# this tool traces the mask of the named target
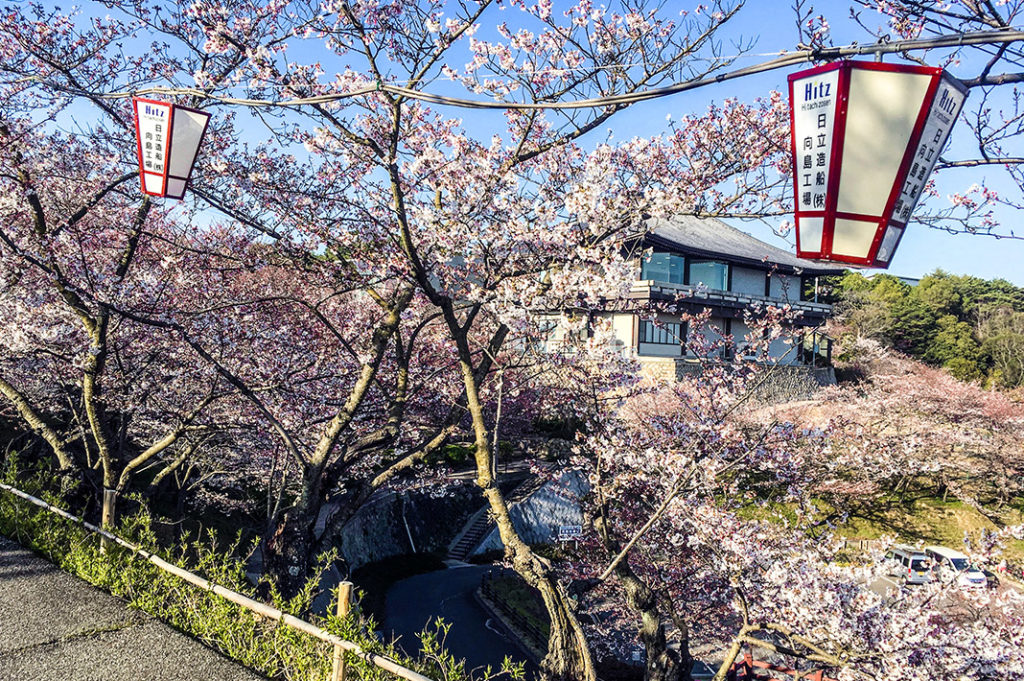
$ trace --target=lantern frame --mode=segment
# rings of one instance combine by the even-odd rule
[[[181,200],[190,184],[198,154],[205,137],[211,115],[205,111],[168,102],[137,97],[132,98],[135,117],[135,124],[141,191],[147,195]],[[169,111],[163,153],[162,171],[147,170],[144,163],[142,135],[140,131],[139,104],[167,107]],[[187,149],[180,145],[176,149],[173,138],[174,134],[175,114],[180,110],[202,117],[202,129],[193,148]],[[186,175],[174,175],[170,174],[172,159],[176,151],[180,153],[191,153],[191,158]],[[146,175],[162,177],[161,192],[147,190]],[[181,191],[177,193],[169,192],[169,180],[175,180],[181,183]]]
[[[897,203],[904,191],[910,170],[918,151],[926,125],[933,110],[940,85],[948,84],[966,97],[967,87],[939,67],[846,60],[819,66],[789,75],[791,142],[797,256],[808,259],[840,262],[861,266],[887,268],[905,232],[917,202],[962,108],[962,99],[946,130],[917,194],[913,196],[905,218],[893,215]],[[842,165],[850,103],[850,85],[854,70],[921,75],[930,77],[895,176],[881,213],[877,215],[839,211],[840,184],[843,173]],[[831,146],[828,159],[824,207],[805,209],[801,204],[801,170],[798,166],[795,87],[796,82],[838,71],[835,108],[831,127]],[[875,233],[864,257],[833,252],[836,221],[844,219],[864,223],[875,223]],[[821,220],[821,238],[816,251],[805,244],[801,226],[807,219]],[[880,249],[886,236],[890,231],[895,236],[880,254]]]

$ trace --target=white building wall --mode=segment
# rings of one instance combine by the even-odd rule
[[[633,354],[635,341],[634,334],[634,316],[631,314],[616,313],[611,315],[611,319],[612,327],[615,338],[616,346],[623,352],[629,354]]]
[[[703,337],[703,342],[710,344],[721,339],[725,333],[726,321],[724,317],[717,317],[713,316],[708,319],[706,324],[692,331],[700,333]],[[696,353],[688,351],[687,356],[694,357]],[[693,333],[691,333],[691,341],[693,338]]]
[[[734,340],[736,352],[742,355],[744,346],[748,343],[747,335],[748,335],[750,331],[748,326],[741,320],[734,319],[732,322],[732,335]]]
[[[764,296],[765,290],[765,281],[766,271],[736,266],[732,266],[732,292],[749,295]]]
[[[770,297],[785,301],[800,301],[800,278],[797,276],[782,274],[774,271],[770,278]]]
[[[786,365],[791,365],[798,364],[798,353],[797,349],[790,338],[784,337],[773,341],[769,347],[770,356],[779,364]]]

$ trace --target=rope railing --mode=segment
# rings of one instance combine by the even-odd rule
[[[344,674],[339,674],[340,651],[345,651],[383,670],[409,681],[434,681],[429,678],[403,666],[391,659],[365,650],[358,644],[338,637],[313,624],[217,584],[164,560],[150,552],[81,518],[7,484],[0,482],[0,489],[64,518],[103,538],[126,548],[162,570],[198,587],[208,591],[266,618],[299,630],[334,646],[335,670],[332,681],[339,681]],[[351,590],[342,587],[342,595],[347,594]]]

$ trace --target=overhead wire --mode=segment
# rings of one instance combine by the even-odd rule
[[[228,104],[255,107],[278,107],[289,108],[328,103],[383,92],[400,97],[433,104],[471,109],[522,110],[559,110],[619,107],[664,97],[726,81],[809,62],[821,62],[868,54],[878,55],[940,48],[1024,42],[1024,31],[1013,29],[999,29],[928,38],[885,42],[863,45],[854,44],[840,47],[810,48],[795,51],[761,63],[709,76],[689,80],[662,87],[620,94],[575,100],[547,102],[485,101],[442,95],[381,82],[347,91],[277,100],[271,99],[239,98],[214,94],[203,89],[157,86],[128,91],[97,93],[68,88],[69,93],[87,95],[101,99],[119,99],[146,95],[187,96]]]

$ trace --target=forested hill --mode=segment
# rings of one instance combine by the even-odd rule
[[[915,287],[887,273],[868,278],[856,271],[830,280],[828,296],[836,307],[836,333],[868,337],[935,366],[941,366],[961,380],[980,381],[989,386],[1012,389],[1024,386],[1024,290],[1002,279],[987,281],[973,276],[954,276],[939,270],[922,278]]]

